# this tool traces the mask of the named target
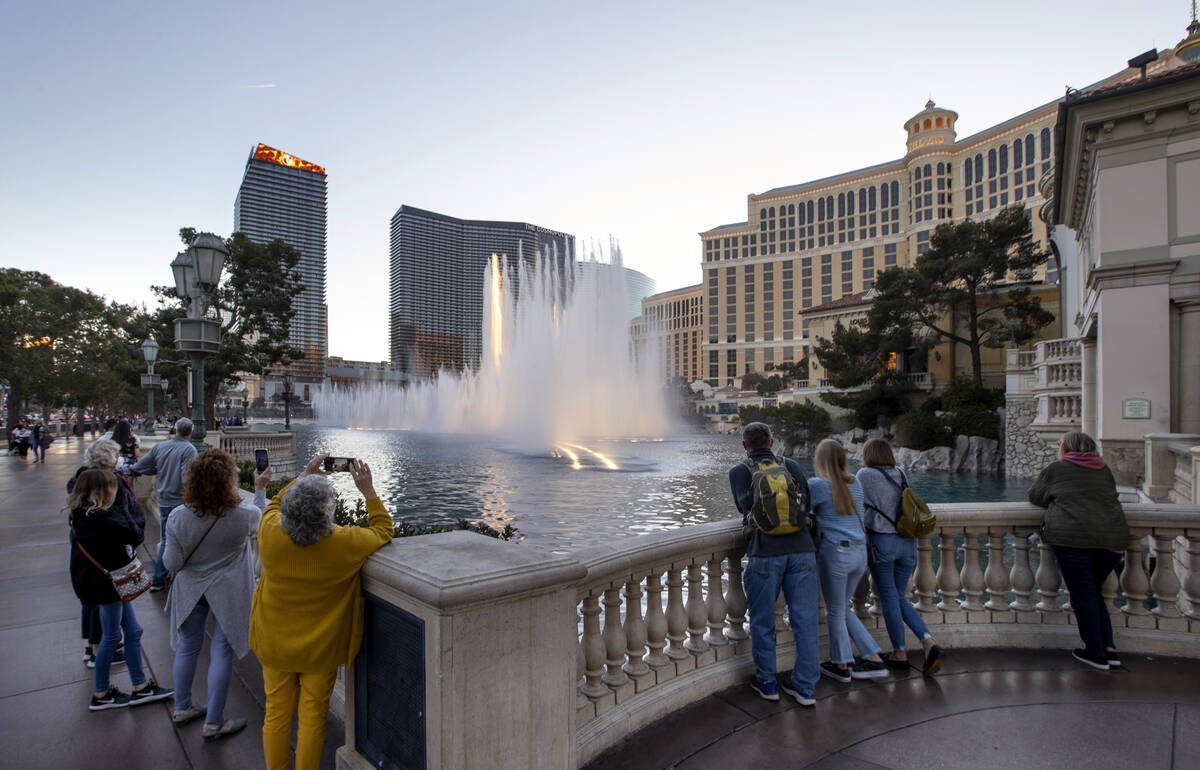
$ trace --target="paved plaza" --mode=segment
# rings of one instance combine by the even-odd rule
[[[0,676],[0,768],[107,768],[168,770],[194,768],[262,768],[261,730],[265,700],[259,666],[252,653],[236,663],[224,716],[247,718],[249,725],[242,733],[207,744],[200,738],[201,720],[178,728],[170,721],[171,700],[111,711],[91,712],[86,708],[93,685],[93,672],[81,663],[80,608],[69,581],[66,515],[60,510],[66,501],[65,484],[78,467],[86,442],[59,439],[48,449],[45,465],[15,457],[0,457],[0,648],[4,654]],[[167,593],[146,593],[133,603],[144,632],[142,640],[148,675],[164,687],[172,686],[172,652],[168,639],[168,619],[163,611]],[[322,767],[334,767],[333,753],[343,742],[343,725],[330,717]],[[144,564],[152,564],[159,537],[158,523],[151,519],[139,554]],[[193,702],[204,704],[207,648],[200,659],[193,689]],[[114,668],[112,682],[127,692],[131,685],[123,666]]]

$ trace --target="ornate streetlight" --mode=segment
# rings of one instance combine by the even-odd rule
[[[206,317],[209,303],[219,283],[224,261],[229,254],[222,239],[211,233],[201,233],[196,236],[187,250],[179,254],[171,264],[178,296],[188,302],[188,317],[175,319],[176,348],[181,352],[190,354],[192,375],[192,420],[194,424],[192,443],[199,449],[205,449],[206,425],[204,411],[204,361],[207,356],[220,351],[220,322]]]
[[[155,431],[155,408],[154,399],[155,391],[165,386],[162,378],[154,373],[154,369],[160,347],[153,338],[149,337],[141,344],[141,350],[148,367],[146,374],[141,375],[141,387],[147,391],[147,413],[144,428],[144,435],[153,435]]]
[[[291,373],[285,371],[282,377],[283,385],[283,396],[285,408],[285,430],[290,430],[290,404],[292,397],[293,377]]]

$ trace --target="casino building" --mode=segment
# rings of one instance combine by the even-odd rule
[[[261,143],[251,151],[235,201],[234,230],[245,233],[252,241],[263,243],[279,238],[300,251],[300,259],[297,268],[305,289],[293,300],[294,313],[289,332],[289,343],[303,353],[303,358],[288,367],[297,384],[297,393],[306,401],[305,393],[322,380],[328,349],[326,290],[326,175],[325,168]]]

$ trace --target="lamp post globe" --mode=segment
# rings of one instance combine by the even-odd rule
[[[200,233],[194,237],[187,250],[177,255],[171,264],[177,295],[188,301],[187,317],[175,320],[176,348],[181,352],[190,354],[192,375],[192,419],[194,426],[191,442],[199,449],[205,448],[206,424],[205,416],[204,359],[220,349],[220,322],[206,317],[208,306],[219,284],[223,267],[228,251],[223,240],[212,233]]]
[[[153,338],[149,337],[141,345],[142,354],[147,364],[147,374],[142,375],[142,386],[147,392],[147,408],[146,417],[143,427],[143,434],[148,435],[154,434],[155,416],[155,409],[154,396],[155,392],[160,386],[161,378],[153,373],[160,346]]]

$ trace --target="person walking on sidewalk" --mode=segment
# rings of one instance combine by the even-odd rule
[[[747,536],[747,565],[743,578],[747,601],[755,676],[751,686],[764,700],[777,701],[780,688],[803,706],[815,705],[814,688],[819,678],[818,592],[814,545],[807,527],[809,489],[802,470],[794,460],[776,457],[772,451],[773,439],[769,426],[755,421],[743,429],[743,447],[747,454],[746,460],[731,469],[728,474],[735,505],[743,517],[743,530]],[[786,506],[795,506],[801,525],[798,530],[787,534],[768,534],[751,521],[756,495],[754,484],[756,475],[762,476],[764,466],[777,475],[781,466],[787,477],[774,476],[775,484],[786,484]],[[776,683],[775,603],[782,588],[788,608],[788,619],[795,641],[795,663],[791,676]]]
[[[896,523],[900,520],[903,489],[907,481],[902,471],[898,468],[890,444],[882,438],[871,438],[864,444],[862,458],[863,467],[856,473],[863,490],[864,520],[868,538],[868,547],[875,552],[869,567],[876,587],[892,650],[884,660],[888,668],[904,672],[911,668],[905,646],[905,628],[906,624],[923,644],[924,656],[923,674],[933,675],[942,667],[944,654],[918,612],[905,595],[909,580],[917,564],[917,540],[897,534]]]
[[[173,677],[176,690],[172,720],[181,725],[207,714],[201,735],[207,741],[238,732],[246,727],[246,719],[223,719],[234,656],[241,658],[249,652],[248,629],[254,581],[249,538],[255,535],[266,503],[265,491],[272,469],[254,475],[254,504],[243,503],[237,489],[238,472],[233,456],[221,449],[210,449],[192,460],[185,475],[182,505],[173,510],[168,527],[169,533],[163,559],[168,570],[175,574],[165,610],[170,616],[170,642],[175,651]],[[213,620],[205,706],[193,706],[191,692],[199,655],[204,645],[206,623],[211,609]]]
[[[1083,646],[1072,651],[1075,659],[1096,669],[1107,670],[1120,666],[1108,609],[1102,595],[1102,585],[1121,560],[1123,551],[1130,544],[1131,534],[1117,491],[1114,476],[1097,450],[1096,442],[1084,432],[1068,432],[1060,439],[1060,459],[1045,467],[1028,493],[1029,502],[1046,509],[1042,525],[1042,537],[1052,548],[1068,591]]]
[[[131,602],[122,602],[107,572],[129,564],[134,548],[142,542],[142,528],[122,511],[114,507],[119,482],[111,472],[91,468],[79,474],[68,498],[70,533],[70,571],[73,588],[81,603],[99,605],[103,637],[97,651],[94,672],[94,689],[88,710],[98,711],[163,700],[171,696],[174,691],[160,687],[145,676],[140,644],[142,632]],[[113,685],[109,678],[113,654],[124,633],[126,663],[132,686],[131,693],[125,693]]]
[[[188,464],[197,454],[196,448],[189,442],[193,429],[193,422],[185,417],[175,422],[173,438],[152,447],[132,468],[132,473],[143,475],[157,475],[157,491],[161,536],[152,578],[151,591],[162,591],[165,587],[170,575],[163,563],[163,555],[168,537],[167,526],[171,510],[181,504],[184,473]]]

